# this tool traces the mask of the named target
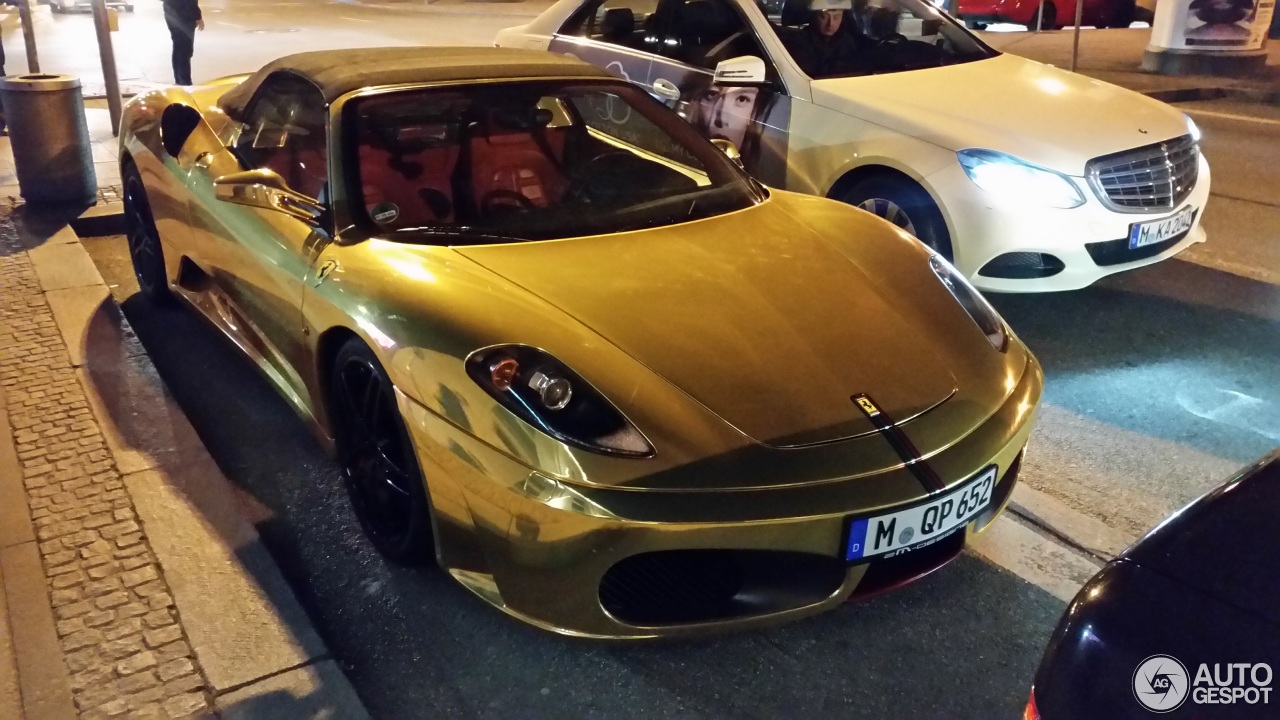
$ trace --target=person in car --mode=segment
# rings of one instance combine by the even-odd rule
[[[847,11],[853,8],[852,0],[809,0],[811,20],[805,29],[789,37],[786,45],[788,50],[804,72],[811,77],[822,77],[852,72],[867,49],[855,27],[845,27]]]

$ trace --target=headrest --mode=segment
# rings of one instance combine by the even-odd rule
[[[809,0],[808,9],[814,12],[832,10],[844,11],[853,9],[852,0]]]
[[[810,19],[809,0],[785,0],[781,12],[780,23],[786,27],[796,27],[806,25]]]
[[[734,25],[734,19],[728,6],[703,0],[692,0],[681,7],[678,26],[684,36],[695,35],[707,35],[718,36],[731,31]]]
[[[631,35],[635,30],[635,17],[631,8],[623,7],[616,7],[606,10],[600,24],[600,31],[605,39],[614,40],[621,39]]]

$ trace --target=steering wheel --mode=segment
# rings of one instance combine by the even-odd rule
[[[576,168],[564,192],[563,199],[572,202],[590,203],[594,200],[591,195],[591,182],[604,166],[606,161],[621,159],[630,159],[635,156],[630,152],[623,150],[610,150],[594,157]]]
[[[522,194],[514,191],[503,189],[495,189],[485,194],[480,203],[482,210],[487,213],[498,211],[508,211],[512,210],[523,212],[536,209],[536,205],[528,198]]]
[[[885,45],[893,45],[907,43],[911,41],[908,38],[900,33],[894,32],[888,34],[881,38],[879,40],[877,44],[882,46]]]

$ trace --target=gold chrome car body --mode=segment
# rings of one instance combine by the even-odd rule
[[[174,89],[142,95],[127,106],[121,136],[121,162],[141,175],[163,249],[168,286],[235,342],[331,447],[334,433],[326,381],[337,347],[357,336],[371,349],[393,382],[430,498],[437,562],[465,586],[510,614],[562,634],[616,638],[671,636],[755,625],[811,614],[929,572],[959,553],[964,536],[989,524],[1008,499],[1040,399],[1043,376],[1034,358],[1011,333],[1003,350],[995,350],[929,267],[930,253],[912,238],[865,212],[831,201],[776,191],[747,209],[666,227],[564,240],[461,246],[413,244],[382,237],[347,239],[353,205],[345,192],[342,123],[347,102],[388,89],[373,83],[335,97],[327,108],[330,227],[317,227],[299,214],[228,201],[247,169],[224,145],[239,129],[217,101],[246,80],[240,76],[192,90]],[[563,443],[514,415],[468,376],[464,362],[478,350],[507,343],[545,350],[586,379],[641,432],[656,452],[645,459],[605,455]],[[849,518],[922,502],[995,464],[1000,481],[991,507],[941,547],[851,566],[841,557]],[[699,562],[739,566],[745,589],[715,613],[668,622],[627,619],[600,598],[632,587],[605,576],[632,556],[695,558],[694,565],[658,566],[676,586]],[[422,73],[439,64],[443,79],[393,84],[395,88],[556,78],[609,82],[601,71],[572,60],[523,51],[415,49]],[[917,456],[904,457],[851,401],[863,393],[889,411]],[[164,118],[175,105],[197,109],[200,121],[183,143],[171,140],[188,129]],[[917,478],[926,463],[946,487],[931,493]]]

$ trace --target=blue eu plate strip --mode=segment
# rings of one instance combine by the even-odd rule
[[[869,519],[863,519],[855,520],[850,527],[847,551],[847,560],[855,560],[863,557],[865,550],[865,543],[868,527]]]

